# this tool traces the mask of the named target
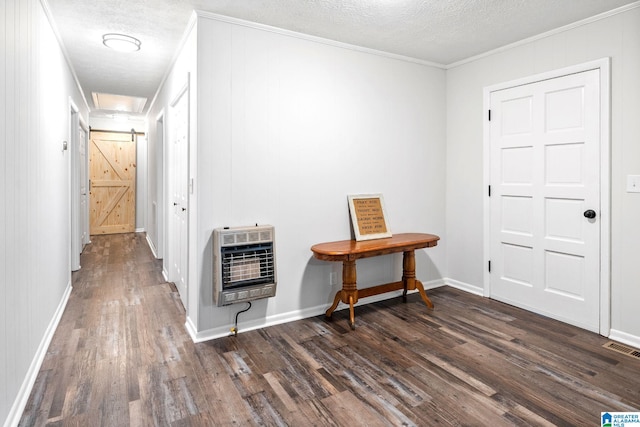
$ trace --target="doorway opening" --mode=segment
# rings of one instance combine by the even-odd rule
[[[90,235],[134,232],[136,223],[136,132],[91,131],[90,136],[89,177]]]

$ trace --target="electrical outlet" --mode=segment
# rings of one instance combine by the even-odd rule
[[[336,273],[335,271],[330,273],[330,286],[333,286],[337,284],[337,271]]]

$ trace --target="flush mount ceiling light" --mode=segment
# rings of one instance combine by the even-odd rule
[[[103,34],[103,44],[106,46],[122,52],[132,52],[140,50],[141,44],[140,40],[130,36],[122,34],[114,33]]]

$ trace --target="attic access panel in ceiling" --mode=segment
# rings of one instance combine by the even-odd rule
[[[142,113],[147,102],[147,98],[110,94],[92,92],[93,103],[96,110],[107,110],[134,113]]]

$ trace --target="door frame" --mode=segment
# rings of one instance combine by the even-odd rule
[[[79,174],[80,180],[83,181],[86,189],[86,202],[84,210],[80,210],[79,214],[80,216],[80,235],[84,233],[85,238],[82,242],[82,251],[85,245],[91,243],[90,238],[89,215],[89,173],[88,169],[89,165],[89,140],[90,130],[88,125],[84,120],[80,114],[79,117],[79,128],[82,128],[85,134],[85,137],[83,141],[79,141],[79,144],[84,144],[85,154],[84,177],[82,173],[82,169],[80,169]]]
[[[164,165],[166,181],[164,202],[166,209],[163,220],[166,224],[165,249],[163,263],[167,272],[168,281],[181,280],[176,276],[173,266],[175,262],[176,251],[183,250],[180,246],[180,239],[176,238],[176,231],[173,225],[173,214],[171,214],[173,196],[176,170],[174,161],[169,160],[173,158],[174,131],[175,125],[172,121],[173,114],[172,110],[184,96],[186,96],[187,108],[187,135],[185,159],[185,169],[182,178],[187,189],[186,196],[187,211],[186,218],[186,239],[185,258],[181,267],[185,267],[183,273],[185,280],[185,295],[179,294],[188,317],[189,310],[190,270],[190,247],[191,211],[191,199],[192,187],[189,182],[190,172],[191,134],[190,120],[191,112],[190,73],[187,73],[185,84],[179,89],[169,104],[169,110],[167,114],[168,125],[164,124],[166,133],[164,139],[166,154]]]
[[[70,152],[69,170],[70,182],[70,200],[71,204],[70,209],[70,270],[75,271],[81,269],[80,260],[80,255],[87,241],[79,241],[85,227],[88,239],[89,234],[88,227],[88,205],[83,212],[80,208],[80,183],[83,178],[81,175],[80,159],[78,154],[80,144],[84,144],[86,153],[85,160],[88,167],[88,127],[81,115],[79,109],[72,99],[69,97],[69,130],[68,149]],[[81,128],[85,131],[86,136],[84,141],[80,141],[78,137],[78,129]],[[85,185],[88,185],[88,179]]]
[[[489,270],[491,233],[490,224],[490,199],[488,191],[490,183],[490,126],[488,116],[490,108],[490,101],[491,93],[497,91],[592,70],[599,70],[600,82],[600,228],[600,286],[599,333],[604,336],[610,336],[611,317],[610,301],[611,297],[611,219],[610,215],[611,195],[611,176],[610,158],[611,144],[610,137],[611,133],[610,112],[611,108],[610,69],[611,60],[609,57],[521,78],[489,86],[483,89],[483,189],[485,196],[483,200],[484,226],[483,238],[484,268],[483,282],[484,296],[489,298],[491,278]]]
[[[165,160],[169,156],[165,154],[166,138],[165,112],[163,108],[156,118],[155,123],[156,127],[155,131],[155,161],[156,169],[148,172],[155,177],[156,185],[156,194],[151,196],[155,198],[156,205],[155,210],[156,217],[152,219],[155,224],[156,246],[156,258],[163,259],[166,252],[165,241],[166,230],[165,223],[165,207],[164,203],[167,198],[165,193],[167,186],[165,182]],[[166,274],[163,267],[163,274]]]

